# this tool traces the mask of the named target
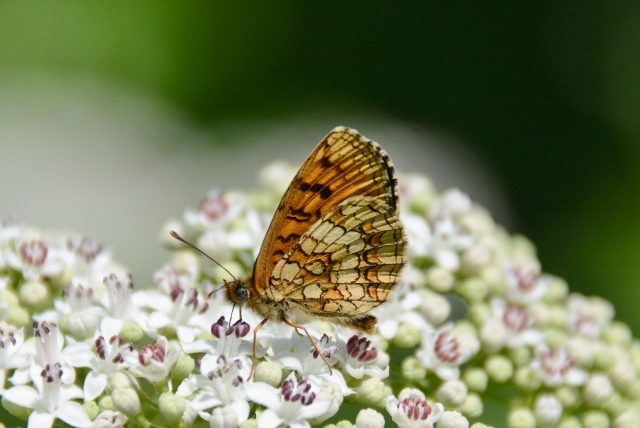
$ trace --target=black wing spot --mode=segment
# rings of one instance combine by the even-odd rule
[[[299,187],[300,190],[304,192],[310,189],[310,184],[306,182],[302,182]]]
[[[323,185],[318,183],[317,183],[313,185],[312,185],[310,189],[312,192],[316,192],[320,191],[323,187]]]
[[[301,235],[292,233],[285,237],[281,236],[276,237],[283,243],[285,243],[291,240],[296,241],[300,238]]]
[[[330,197],[333,193],[333,191],[328,187],[326,187],[321,190],[320,195],[322,199],[326,199]]]
[[[324,157],[320,160],[321,164],[324,168],[330,168],[334,165],[333,164],[328,158]]]

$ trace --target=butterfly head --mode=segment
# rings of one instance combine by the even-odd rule
[[[228,301],[233,304],[237,305],[241,307],[245,305],[249,299],[250,295],[250,292],[247,286],[247,279],[240,279],[229,282],[225,281],[224,286],[225,291],[225,295]]]

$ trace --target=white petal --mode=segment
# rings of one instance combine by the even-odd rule
[[[84,409],[78,402],[66,401],[55,411],[55,416],[59,419],[74,427],[91,427],[93,423],[89,418]]]
[[[3,393],[3,397],[12,403],[16,404],[22,407],[31,408],[31,409],[35,408],[39,395],[37,391],[32,387],[24,385],[20,385],[11,388]]]
[[[100,395],[104,390],[106,386],[108,379],[106,375],[95,371],[91,371],[87,376],[84,383],[84,401],[90,401],[94,399]]]
[[[257,419],[257,425],[261,428],[275,428],[279,426],[284,420],[274,411],[270,409],[267,409],[260,414]]]
[[[91,368],[95,366],[96,360],[95,354],[91,351],[88,345],[84,343],[80,343],[68,346],[64,349],[63,354],[67,363],[74,367],[86,367]]]
[[[244,400],[238,400],[229,404],[229,405],[236,415],[238,419],[238,423],[241,424],[245,422],[248,418],[250,409],[248,402]]]
[[[194,329],[191,327],[178,326],[177,329],[177,334],[178,338],[182,344],[191,343],[195,340],[195,336]]]
[[[247,383],[245,387],[249,399],[254,402],[269,408],[276,408],[279,406],[280,402],[279,394],[277,389],[265,383],[259,382],[255,382],[253,383]]]
[[[54,415],[45,412],[33,411],[29,417],[28,421],[27,428],[50,428],[53,424],[55,419]]]
[[[81,398],[84,396],[83,392],[78,386],[74,385],[66,385],[62,384],[60,388],[60,397],[61,401],[67,401],[72,399]]]
[[[164,327],[170,324],[171,322],[169,317],[163,313],[159,312],[154,312],[149,315],[147,323],[149,327],[156,329]]]

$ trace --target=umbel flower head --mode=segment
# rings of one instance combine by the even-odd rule
[[[491,218],[490,214],[457,188],[438,193],[424,175],[400,175],[400,215],[409,238],[408,261],[391,298],[372,313],[378,318],[378,329],[371,336],[326,322],[303,322],[317,346],[289,325],[269,322],[257,332],[255,344],[252,331],[263,320],[246,308],[239,314],[218,290],[230,276],[226,271],[179,244],[163,232],[160,240],[175,251],[165,265],[158,267],[153,288],[139,289],[135,279],[100,245],[86,238],[8,222],[0,223],[0,421],[11,416],[32,426],[123,426],[364,427],[483,427],[482,420],[497,419],[485,413],[485,402],[503,406],[504,419],[499,426],[640,427],[640,344],[625,325],[614,320],[613,307],[603,299],[571,293],[564,280],[544,272],[532,245],[522,236],[511,236]],[[257,190],[207,193],[200,204],[166,226],[210,253],[236,277],[250,272],[284,187],[274,176],[292,176],[290,166],[269,165]],[[258,360],[252,374],[253,346]]]

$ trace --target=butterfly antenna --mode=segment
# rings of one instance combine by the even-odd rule
[[[237,281],[237,278],[227,269],[217,261],[205,253],[197,247],[187,241],[181,237],[178,233],[173,230],[169,230],[172,237],[178,240],[191,247],[203,255],[216,264],[229,274],[233,279],[235,281]]]

